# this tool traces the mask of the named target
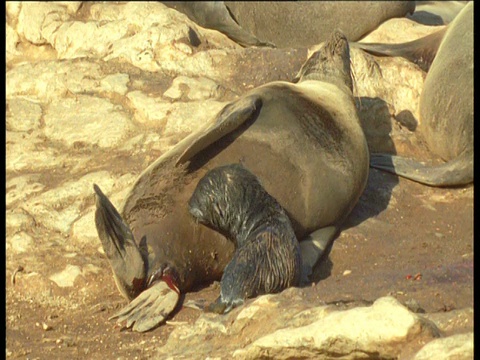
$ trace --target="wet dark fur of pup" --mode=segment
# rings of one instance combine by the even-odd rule
[[[189,202],[189,211],[198,221],[223,233],[235,243],[236,250],[232,260],[226,267],[221,280],[221,293],[215,303],[209,305],[207,311],[226,313],[235,307],[244,303],[245,299],[264,294],[279,292],[289,287],[298,285],[300,278],[301,259],[299,246],[290,221],[284,210],[274,198],[266,192],[255,175],[239,164],[232,164],[211,169],[199,182]]]

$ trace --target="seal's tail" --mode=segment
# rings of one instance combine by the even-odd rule
[[[103,248],[113,270],[117,286],[123,295],[130,300],[136,297],[145,288],[146,274],[146,265],[141,253],[136,243],[133,235],[129,227],[123,220],[121,216],[110,201],[95,183],[93,186],[96,194],[96,201],[95,222],[98,234],[103,246]]]
[[[456,158],[443,164],[437,165],[424,165],[414,160],[395,155],[385,154],[372,154],[370,158],[370,167],[386,171],[423,184],[435,187],[442,187],[466,185],[473,182],[473,154],[465,153]]]

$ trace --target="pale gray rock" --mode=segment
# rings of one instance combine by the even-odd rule
[[[98,245],[98,235],[97,230],[95,226],[95,209],[91,208],[88,212],[73,223],[72,230],[72,238],[78,243],[88,244],[93,246]]]
[[[37,129],[39,128],[42,114],[42,107],[36,102],[21,98],[16,98],[8,100],[7,105],[6,124],[7,130],[16,131],[27,131]]]
[[[86,264],[86,265],[82,267],[82,273],[85,277],[89,275],[90,274],[98,274],[102,272],[103,270],[103,269],[99,267],[92,264]]]
[[[49,44],[53,45],[57,53],[59,58],[68,59],[73,59],[82,57],[101,58],[109,54],[112,46],[123,38],[128,36],[130,30],[127,22],[109,22],[105,24],[91,21],[86,22],[72,21],[65,22],[59,19],[43,30],[42,35],[47,39]]]
[[[23,63],[6,72],[6,96],[8,101],[11,97],[25,96],[29,96],[40,101],[43,102],[48,102],[62,98],[69,94],[82,94],[86,91],[98,91],[102,88],[99,85],[104,76],[100,69],[100,65],[87,61],[68,62],[42,61],[43,62]]]
[[[112,4],[108,3],[92,5],[91,9],[92,19],[86,22],[74,21],[67,21],[60,17],[52,21],[42,29],[41,34],[42,39],[47,39],[57,52],[59,58],[72,59],[81,57],[102,58],[106,61],[117,59],[128,62],[135,66],[148,71],[174,71],[178,73],[184,72],[188,69],[190,74],[195,74],[199,67],[198,59],[192,62],[193,49],[189,42],[189,31],[198,27],[182,14],[170,9],[159,3],[143,3],[129,2],[125,4]],[[207,60],[208,64],[201,64],[200,67],[211,65],[211,61]]]
[[[100,91],[118,93],[116,94],[124,95],[128,92],[129,75],[127,74],[118,73],[116,74],[109,75],[102,79],[100,83],[101,87]]]
[[[172,86],[162,95],[172,99],[179,99],[183,97],[189,100],[198,100],[215,99],[219,97],[220,92],[219,85],[210,79],[201,77],[196,79],[183,76],[178,76],[173,81]]]
[[[415,355],[414,360],[428,360],[432,359],[441,360],[467,360],[474,359],[474,337],[473,332],[462,334],[458,334],[443,338],[433,340],[428,343]]]
[[[59,231],[64,235],[68,235],[72,224],[80,215],[80,211],[77,206],[73,205],[66,206],[59,210],[55,210],[41,203],[29,203],[24,206],[34,217],[37,224],[49,229]]]
[[[6,26],[6,59],[7,63],[12,60],[17,56],[21,53],[17,50],[17,45],[20,41],[20,39],[16,31],[7,23]]]
[[[158,128],[163,129],[163,135],[168,136],[177,133],[189,133],[197,129],[207,122],[213,119],[216,114],[226,103],[213,100],[196,101],[188,102],[176,102],[172,103],[164,101],[161,97],[151,97],[140,91],[134,91],[127,94],[127,97],[130,101],[131,106],[134,112],[134,119],[141,124],[154,128]]]
[[[99,243],[98,235],[95,223],[95,206],[92,206],[83,211],[81,217],[73,223],[71,234],[73,242],[84,245],[88,244],[95,248]],[[117,179],[112,175],[105,176],[102,172],[95,181],[98,186],[109,195],[113,188],[121,190],[108,197],[118,209],[126,197],[131,187],[136,179],[136,176],[132,174],[127,174]],[[87,197],[91,196],[93,199],[93,189],[91,186],[90,189],[85,189]],[[91,195],[87,195],[89,191]]]
[[[25,230],[30,229],[34,226],[35,222],[34,218],[30,215],[26,213],[21,209],[17,208],[14,210],[6,210],[6,219],[7,237],[9,233],[15,233],[21,230]]]
[[[7,72],[6,79],[6,92],[8,104],[12,98],[18,98],[35,103],[51,102],[56,99],[70,96],[74,94],[82,95],[86,93],[105,94],[114,94],[125,95],[128,90],[128,86],[130,79],[128,74],[121,73],[105,74],[101,71],[101,67],[98,63],[82,60],[78,60],[74,62],[67,62],[45,61],[33,63],[22,63]]]
[[[373,98],[378,97],[392,107],[394,115],[404,111],[409,111],[418,119],[418,108],[419,96],[423,88],[423,84],[425,75],[418,67],[402,58],[392,58],[388,59],[388,66],[379,66],[384,63],[382,59],[377,62],[370,56],[358,49],[351,49],[351,59],[355,83],[354,88],[355,96]]]
[[[183,103],[175,103],[174,109],[172,111],[169,115],[164,131],[164,136],[170,136],[181,133],[188,134],[198,129],[205,124],[214,120],[216,115],[228,102],[220,102],[213,100],[206,100],[204,101],[198,101]]]
[[[59,272],[53,274],[48,278],[56,283],[60,287],[72,287],[77,277],[81,275],[83,276],[81,268],[79,266],[68,264],[65,269]]]
[[[439,332],[435,325],[411,312],[392,297],[380,298],[370,306],[358,306],[342,310],[330,305],[306,304],[302,300],[302,289],[291,288],[279,294],[261,296],[229,314],[223,316],[207,313],[202,314],[194,325],[179,325],[171,334],[168,341],[159,351],[159,355],[184,356],[198,358],[204,356],[225,356],[243,359],[279,359],[302,358],[331,359],[397,358],[412,339],[421,337],[427,341],[439,337]],[[216,337],[216,342],[224,344],[221,351],[202,339]]]
[[[22,2],[20,11],[18,17],[18,23],[17,30],[19,34],[32,43],[38,45],[47,43],[47,39],[45,39],[42,33],[44,26],[56,21],[57,22],[67,21],[70,17],[67,7],[58,2]]]
[[[7,208],[11,207],[15,203],[18,201],[24,201],[31,195],[37,193],[41,191],[45,188],[45,185],[37,181],[39,177],[38,173],[37,175],[24,175],[12,178],[7,180],[6,185],[6,204]]]
[[[70,147],[79,142],[87,144],[91,146],[97,145],[103,148],[113,147],[119,145],[133,128],[129,120],[129,116],[121,106],[112,104],[109,100],[91,96],[83,95],[79,95],[75,97],[63,99],[52,102],[45,112],[44,120],[45,122],[45,135],[51,140],[61,142]]]
[[[435,324],[443,333],[447,334],[451,334],[457,332],[464,332],[473,330],[474,318],[474,312],[473,308],[465,308],[463,309],[456,309],[446,312],[442,312],[430,313],[422,314],[422,318],[423,317],[435,323]],[[470,254],[473,260],[473,253]]]
[[[115,177],[107,171],[103,170],[104,171],[91,172],[80,178],[68,181],[53,189],[47,191],[33,200],[37,202],[57,208],[61,208],[62,205],[77,201],[81,202],[84,198],[93,194],[92,185],[94,183],[101,185],[107,191],[114,185]]]
[[[373,31],[359,41],[363,43],[402,43],[412,41],[430,34],[444,28],[444,26],[432,26],[421,24],[407,18],[393,18],[395,19],[390,19],[381,24],[378,28]]]
[[[159,151],[160,153],[164,153],[173,147],[177,143],[184,138],[185,134],[183,133],[177,133],[170,135],[160,134],[151,132],[153,133],[140,134],[131,138],[124,143],[119,149],[119,150],[128,152],[133,155],[144,153],[147,154],[151,153],[153,151]]]
[[[6,14],[7,16],[7,20],[13,24],[17,22],[18,22],[18,16],[20,12],[21,8],[21,2],[19,1],[9,1],[5,3]]]
[[[134,112],[134,120],[143,125],[155,128],[163,128],[166,123],[168,114],[170,113],[175,104],[163,101],[162,97],[151,97],[141,91],[133,91],[128,93],[126,97],[130,100],[130,105]]]
[[[20,253],[29,251],[34,243],[33,238],[28,234],[23,231],[16,234],[9,238],[7,236],[7,243],[6,245],[7,251],[12,251],[16,253]]]
[[[164,26],[171,26],[175,27],[179,23],[183,23],[194,24],[183,15],[166,7],[165,5],[157,2],[131,2],[119,3],[105,2],[101,3],[93,4],[90,9],[91,19],[95,21],[111,22],[118,21],[128,21],[132,24],[138,25],[141,29],[145,29],[159,25]]]
[[[100,172],[90,173],[79,179],[71,180],[56,188],[47,191],[38,196],[31,198],[23,206],[28,212],[34,216],[37,223],[47,228],[59,231],[65,235],[69,234],[73,223],[80,217],[81,211],[80,207],[85,199],[93,196],[92,187],[94,182],[107,189],[109,183],[113,185],[114,181],[113,177],[106,171],[98,171]]]
[[[357,98],[357,106],[364,133],[371,152],[391,152],[397,147],[400,139],[405,138],[405,142],[416,143],[412,132],[419,123],[419,97],[423,88],[425,73],[417,66],[402,58],[379,58],[375,59],[361,50],[351,48],[351,60],[354,83],[354,94]],[[403,129],[399,124],[400,119],[405,124],[409,119],[412,127]],[[393,138],[397,140],[394,144]]]
[[[7,155],[6,162],[6,171],[24,171],[26,170],[34,172],[44,171],[61,167],[63,163],[67,160],[67,154],[52,147],[42,148],[41,145],[44,141],[41,139],[40,134],[34,132],[30,134],[23,132],[19,132],[7,131],[6,136],[6,151]],[[79,162],[79,159],[74,160]]]
[[[286,359],[298,356],[325,358],[341,357],[347,359],[369,358],[373,356],[380,358],[395,358],[400,352],[399,343],[406,343],[412,338],[426,332],[433,336],[437,334],[437,329],[430,328],[417,316],[410,312],[395,299],[391,297],[379,298],[371,307],[359,307],[343,311],[333,312],[319,319],[315,319],[311,324],[296,328],[287,327],[265,336],[255,341],[243,349],[234,352],[234,357],[245,359],[265,358]]]

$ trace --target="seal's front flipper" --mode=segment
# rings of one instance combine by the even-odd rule
[[[126,327],[138,332],[146,332],[156,327],[166,320],[176,307],[178,303],[180,295],[165,282],[160,280],[152,286],[138,295],[130,304],[108,319],[117,319],[118,323],[126,321]]]
[[[464,153],[456,158],[443,164],[437,165],[424,165],[414,160],[395,155],[385,154],[371,154],[370,161],[370,167],[386,171],[423,184],[436,187],[457,186],[469,184],[473,182],[473,154],[469,153]]]
[[[309,278],[312,273],[315,266],[333,241],[338,232],[338,228],[335,226],[329,226],[315,231],[299,242],[302,261],[301,283],[306,284],[310,282]]]
[[[223,2],[216,1],[214,2],[209,2],[214,4],[216,16],[209,19],[212,23],[208,24],[213,28],[221,32],[239,44],[245,47],[252,46],[262,46],[275,48],[274,44],[270,42],[261,40],[241,27],[232,17],[228,8]]]
[[[262,101],[260,97],[251,95],[251,96],[243,97],[236,101],[228,104],[217,114],[215,122],[203,131],[199,132],[197,136],[179,157],[176,163],[177,165],[189,160],[194,156],[224,136],[233,131],[253,117],[258,113],[262,105]]]
[[[221,1],[204,1],[198,2],[190,1],[174,2],[168,1],[163,3],[185,14],[192,20],[202,27],[216,30],[222,33],[237,43],[245,47],[250,46],[261,46],[276,47],[271,43],[266,41],[262,41],[246,30],[241,27],[234,19],[225,3]]]
[[[117,286],[123,295],[130,300],[136,297],[145,288],[146,272],[146,264],[136,243],[129,227],[124,221],[109,199],[104,195],[98,186],[94,184],[94,188],[96,195],[96,203],[95,222],[98,234],[103,246],[103,248],[113,270]]]

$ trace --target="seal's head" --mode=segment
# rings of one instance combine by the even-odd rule
[[[307,80],[313,80],[329,82],[338,85],[347,86],[353,92],[353,84],[350,69],[350,54],[348,41],[345,35],[340,30],[335,30],[327,41],[324,42],[318,50],[314,52],[304,64],[293,81],[295,83]]]
[[[297,285],[300,277],[301,260],[298,242],[288,217],[280,205],[262,186],[256,176],[239,164],[233,164],[215,168],[207,173],[198,183],[189,203],[189,211],[197,220],[222,232],[236,244],[236,251],[231,261],[225,268],[222,278],[220,296],[216,302],[207,307],[207,311],[225,313],[242,304],[248,298],[263,294],[279,292],[288,287]]]

